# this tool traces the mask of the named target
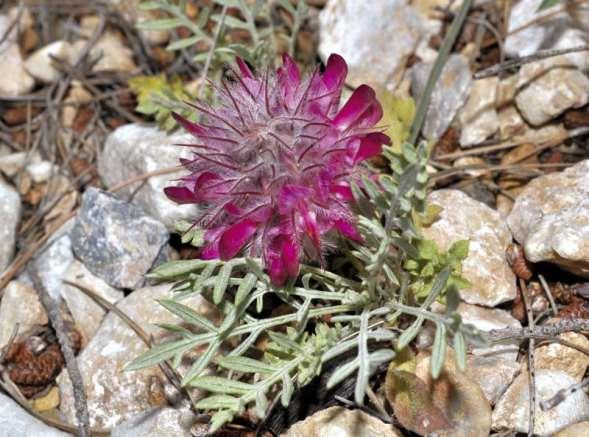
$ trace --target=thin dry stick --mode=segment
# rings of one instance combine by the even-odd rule
[[[535,424],[536,404],[535,370],[535,355],[534,351],[535,347],[535,339],[530,337],[528,347],[528,369],[529,391],[529,421],[528,436],[533,436]],[[520,278],[519,282],[524,304],[526,309],[528,325],[533,331],[535,324],[531,304],[529,301],[527,287],[524,280]]]
[[[570,53],[585,51],[589,51],[589,45],[584,45],[575,47],[563,49],[543,50],[527,56],[516,58],[502,63],[496,64],[490,67],[475,73],[474,78],[476,79],[480,79],[493,76],[503,71],[526,64],[542,60],[548,58]]]
[[[486,337],[492,343],[496,343],[508,341],[514,339],[526,339],[533,338],[540,339],[553,338],[565,332],[589,332],[589,319],[584,319],[578,318],[576,319],[566,319],[553,323],[540,326],[535,326],[532,330],[530,327],[520,328],[507,328],[488,331]]]
[[[90,437],[89,414],[87,404],[87,399],[83,381],[72,346],[72,342],[65,325],[64,320],[57,304],[50,295],[43,282],[40,276],[35,261],[29,268],[29,274],[41,302],[56,333],[61,350],[65,360],[67,370],[72,384],[74,401],[79,428],[80,437]]]
[[[553,397],[548,399],[540,402],[540,406],[543,411],[547,411],[555,407],[564,401],[570,396],[577,392],[577,391],[582,390],[589,385],[589,377],[580,382],[572,385],[566,388],[559,390]]]
[[[169,167],[162,169],[157,170],[144,173],[128,179],[117,184],[112,187],[107,191],[111,192],[115,192],[135,183],[142,181],[151,177],[156,176],[173,173],[183,168],[181,165],[176,165],[178,166]]]
[[[220,19],[210,48],[206,58],[204,67],[201,74],[200,79],[197,85],[196,96],[200,99],[202,92],[202,85],[205,81],[207,77],[210,66],[218,41],[221,31],[223,27],[228,8],[227,4],[225,4],[222,10]]]
[[[556,304],[554,298],[548,285],[543,275],[539,274],[538,277],[540,281],[542,287],[549,301],[553,314],[554,315],[556,315],[558,311],[557,310]]]

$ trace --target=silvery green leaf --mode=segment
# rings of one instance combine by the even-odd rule
[[[458,367],[462,371],[464,371],[466,367],[466,343],[462,332],[459,331],[454,334],[453,342],[455,355]]]
[[[235,297],[235,305],[240,305],[243,301],[250,293],[254,287],[257,281],[256,275],[252,273],[248,273],[243,279],[236,292]]]
[[[249,26],[248,23],[230,15],[225,15],[224,20],[224,24],[228,27],[236,29],[240,29],[249,30]],[[222,17],[218,14],[210,16],[212,20],[218,23]]]
[[[159,323],[155,325],[167,331],[174,333],[186,336],[192,336],[193,334],[191,331],[180,325],[176,325],[163,323]]]
[[[218,430],[225,424],[232,421],[235,414],[228,410],[221,410],[214,414],[211,418],[211,422],[210,429],[207,431],[211,434],[213,434]]]
[[[212,395],[197,402],[195,405],[197,408],[205,410],[213,410],[226,409],[235,411],[239,410],[240,406],[240,400],[234,397],[226,395]]]
[[[537,12],[539,12],[545,9],[547,9],[554,6],[558,4],[561,0],[543,0],[539,7],[538,6]]]
[[[286,372],[282,376],[282,386],[283,386],[281,394],[281,404],[286,408],[290,402],[295,388],[290,376]]]
[[[329,390],[337,385],[342,381],[348,377],[358,368],[359,364],[359,360],[357,358],[337,368],[330,377],[326,385],[327,390]]]
[[[303,348],[298,344],[287,336],[283,334],[272,331],[268,331],[267,333],[271,340],[283,346],[286,346],[294,351],[301,353],[305,352]]]
[[[390,362],[396,355],[393,349],[380,349],[370,354],[370,364],[372,368],[374,368],[383,363]]]
[[[276,371],[275,367],[264,362],[247,357],[230,355],[222,358],[217,363],[224,368],[244,373],[254,373],[267,374]]]
[[[201,376],[196,378],[195,378],[190,382],[190,386],[215,393],[230,394],[245,394],[255,390],[255,386],[247,383],[216,376]]]
[[[449,278],[451,270],[450,267],[447,267],[437,274],[435,278],[431,289],[425,302],[423,306],[425,308],[429,307],[434,301],[437,297],[445,288]]]
[[[145,11],[154,10],[162,8],[162,2],[160,1],[144,1],[139,4],[138,8],[141,10]]]
[[[173,279],[189,273],[205,266],[211,263],[210,261],[206,261],[195,259],[191,260],[182,260],[170,261],[160,265],[146,275],[150,279],[155,279],[159,280],[168,279]]]
[[[204,353],[202,353],[194,363],[186,375],[182,378],[182,385],[192,384],[195,379],[204,371],[220,348],[222,341],[218,339],[213,340],[207,348]]]
[[[202,38],[201,36],[197,35],[198,36],[194,36],[186,38],[176,40],[169,44],[166,48],[166,50],[171,51],[180,50],[194,45],[199,42]]]
[[[209,332],[217,332],[217,329],[213,323],[189,307],[173,300],[162,299],[158,301],[162,306],[185,321]]]
[[[268,408],[268,400],[264,392],[260,390],[259,389],[256,393],[255,402],[256,410],[256,414],[257,414],[259,418],[263,418]]]
[[[145,21],[138,22],[136,25],[137,28],[144,30],[169,30],[183,25],[182,19],[178,18],[166,18],[164,19],[160,19]]]
[[[431,366],[431,373],[433,378],[436,379],[439,377],[443,368],[446,356],[446,326],[442,323],[436,323],[436,329],[433,346],[432,345]]]
[[[400,350],[406,347],[417,335],[420,331],[424,321],[424,316],[419,316],[412,324],[412,325],[403,332],[399,337],[397,343],[397,349]]]
[[[222,301],[223,297],[228,285],[229,279],[231,276],[233,265],[231,261],[227,261],[222,267],[216,279],[216,282],[213,291],[213,302],[218,305]]]
[[[163,361],[172,357],[177,353],[183,353],[195,346],[196,341],[189,338],[169,342],[154,346],[152,348],[135,359],[125,367],[125,371],[133,371],[153,366],[162,362]]]
[[[245,259],[246,265],[251,272],[255,274],[258,278],[262,280],[266,278],[266,276],[263,271],[260,265],[259,261],[253,258],[248,257]]]

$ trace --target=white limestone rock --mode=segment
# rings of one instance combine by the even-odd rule
[[[173,144],[192,144],[195,140],[191,135],[184,133],[177,133],[170,135],[155,127],[143,126],[136,124],[129,124],[119,128],[110,134],[103,150],[98,160],[98,172],[107,187],[111,187],[134,176],[178,165],[180,158],[191,158],[190,148],[176,146]],[[175,231],[176,223],[182,220],[193,221],[198,213],[198,208],[194,205],[178,205],[167,198],[163,191],[164,187],[173,184],[173,180],[183,175],[185,171],[179,170],[178,172],[152,177],[143,182],[137,182],[117,192],[124,197],[134,194],[131,201],[142,207],[145,211],[163,223],[171,231]]]
[[[369,7],[363,2],[355,0],[330,0],[319,15],[320,31],[319,53],[325,61],[333,52],[343,56],[349,66],[348,83],[355,87],[364,83],[378,87],[387,86],[392,78],[401,72],[409,55],[414,52],[426,31],[423,20],[417,11],[408,5],[408,0],[372,0]]]
[[[21,216],[21,200],[18,192],[9,185],[5,183],[0,178],[0,274],[8,267],[13,258],[14,254],[17,228],[19,224]]]
[[[589,160],[585,160],[561,172],[549,174],[533,179],[518,196],[507,222],[516,240],[524,246],[526,257],[532,262],[546,261],[554,263],[571,272],[582,277],[589,278]]]
[[[457,190],[445,189],[432,192],[428,197],[428,202],[442,207],[439,219],[429,227],[423,229],[424,237],[435,241],[442,251],[448,250],[453,243],[460,240],[470,240],[469,253],[462,266],[462,274],[471,283],[471,287],[459,291],[461,298],[468,303],[493,307],[516,297],[516,288],[515,277],[505,258],[505,250],[512,240],[511,233],[499,213],[482,203],[471,198],[462,192]]]

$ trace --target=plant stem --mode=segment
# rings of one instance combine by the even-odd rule
[[[451,50],[466,18],[468,12],[472,4],[472,0],[464,0],[458,13],[454,18],[438,54],[427,81],[425,88],[421,97],[416,111],[416,115],[411,126],[411,132],[408,143],[415,145],[425,119],[430,101],[436,84],[440,77]]]

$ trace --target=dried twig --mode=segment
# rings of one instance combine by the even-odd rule
[[[572,395],[578,391],[583,389],[589,385],[589,377],[580,382],[572,385],[566,388],[559,390],[553,397],[546,400],[540,402],[540,406],[543,411],[549,410],[555,407],[564,401],[568,397]]]
[[[219,37],[224,24],[228,8],[227,4],[225,4],[222,10],[220,19],[218,23],[217,28],[214,35],[211,46],[209,49],[205,63],[199,80],[197,86],[196,94],[197,98],[200,98],[202,94],[202,85],[205,81],[207,77],[215,50],[216,50]]]
[[[503,71],[517,67],[529,63],[535,62],[540,60],[565,54],[589,50],[589,44],[581,46],[563,49],[543,50],[527,56],[516,58],[505,62],[499,63],[478,72],[474,76],[475,79],[480,79],[493,76]]]
[[[529,421],[528,436],[532,436],[534,432],[536,411],[535,363],[535,338],[529,338],[528,347],[528,369],[529,391]],[[528,327],[533,330],[535,326],[535,323],[531,306],[529,299],[527,287],[523,279],[519,278],[519,283],[527,315]]]
[[[553,314],[554,315],[556,315],[558,311],[556,305],[554,298],[548,285],[543,275],[539,274],[538,277],[550,304]]]
[[[42,304],[55,331],[63,355],[66,363],[66,367],[72,384],[74,401],[79,428],[80,437],[90,437],[89,413],[87,406],[87,400],[83,381],[73,349],[71,339],[67,332],[66,326],[58,305],[51,297],[42,280],[38,271],[37,267],[33,261],[33,265],[29,267],[28,272]]]
[[[560,320],[554,323],[536,326],[532,330],[530,327],[518,328],[507,328],[488,331],[486,335],[488,340],[492,343],[496,343],[508,341],[514,339],[527,339],[531,338],[542,339],[547,339],[556,337],[565,332],[589,332],[589,319],[578,319],[568,319]]]

